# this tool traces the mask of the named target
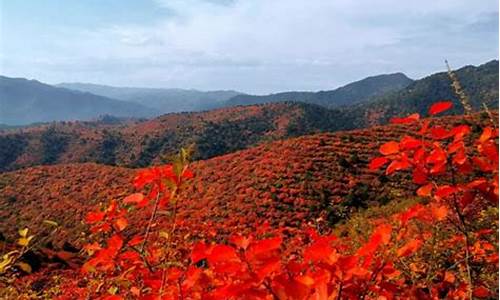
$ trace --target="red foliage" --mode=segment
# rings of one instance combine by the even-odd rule
[[[368,167],[373,171],[386,165],[385,174],[406,170],[410,171],[418,188],[417,195],[428,199],[386,219],[370,220],[372,231],[365,240],[354,241],[347,237],[321,234],[307,226],[292,232],[284,225],[274,229],[264,224],[245,236],[232,233],[228,240],[215,240],[218,230],[234,231],[230,224],[208,224],[196,243],[186,242],[191,232],[179,238],[180,227],[189,221],[188,215],[178,215],[179,190],[194,185],[193,174],[185,164],[166,165],[139,171],[133,181],[135,187],[142,191],[111,201],[105,209],[100,208],[88,213],[85,219],[97,240],[83,247],[90,257],[81,269],[88,288],[77,288],[78,282],[66,288],[61,299],[82,298],[123,299],[133,298],[146,299],[392,299],[484,298],[491,296],[492,284],[477,274],[498,266],[498,251],[492,243],[494,230],[472,226],[472,222],[498,202],[498,130],[486,126],[479,137],[472,136],[472,131],[468,126],[460,125],[450,129],[433,126],[432,122],[413,117],[410,122],[420,122],[419,130],[411,135],[405,135],[398,141],[385,142],[378,151],[384,156],[373,159]],[[145,228],[129,228],[129,219],[135,212],[151,214]],[[297,193],[289,185],[274,191],[280,199],[294,203]],[[434,264],[435,256],[446,246],[446,265]],[[439,103],[429,110],[432,115],[450,108],[448,103]],[[159,209],[169,210],[166,226],[159,221]],[[252,187],[245,187],[245,194],[256,199],[261,195]],[[182,253],[185,248],[177,246],[183,242],[190,251]],[[135,229],[132,234],[124,234],[127,229]],[[408,124],[409,120],[396,120]],[[208,209],[201,204],[198,209]]]
[[[435,103],[430,107],[429,112],[430,115],[435,115],[450,109],[451,107],[452,109],[453,103],[450,101],[441,101],[443,102],[439,102]]]
[[[416,194],[432,199],[428,205],[418,204],[397,215],[398,224],[380,221],[366,242],[355,249],[346,240],[331,236],[322,236],[310,229],[306,234],[310,237],[305,240],[299,235],[290,238],[290,244],[302,245],[293,256],[285,257],[282,230],[272,232],[265,228],[247,236],[233,235],[229,240],[231,244],[212,244],[201,242],[193,245],[190,257],[191,265],[182,268],[165,265],[171,257],[168,249],[159,255],[153,243],[150,249],[129,255],[118,232],[107,239],[107,246],[97,250],[86,264],[94,267],[112,281],[125,280],[134,288],[117,290],[121,296],[148,299],[322,299],[341,298],[345,299],[372,298],[434,298],[443,293],[449,297],[461,298],[474,297],[482,298],[490,296],[490,290],[470,276],[464,277],[450,269],[442,271],[442,280],[428,285],[426,291],[419,286],[414,276],[420,272],[418,265],[412,261],[413,257],[426,246],[426,241],[434,234],[430,231],[414,231],[412,220],[435,226],[444,226],[448,223],[461,229],[462,234],[455,235],[453,243],[465,243],[466,258],[462,260],[464,247],[457,248],[450,258],[458,260],[454,263],[469,268],[473,261],[494,259],[486,249],[495,250],[484,246],[475,250],[471,245],[473,230],[464,219],[474,217],[467,209],[477,205],[476,213],[491,204],[481,202],[482,197],[491,200],[498,197],[498,168],[494,165],[498,160],[497,140],[498,132],[487,128],[476,141],[475,147],[477,152],[472,159],[481,171],[490,173],[472,181],[464,176],[459,184],[455,178],[465,171],[461,168],[467,161],[471,150],[466,146],[465,139],[471,131],[463,126],[439,133],[431,127],[430,141],[424,131],[419,138],[405,136],[398,142],[387,142],[380,147],[380,153],[385,156],[376,158],[370,163],[370,169],[375,170],[390,162],[386,170],[387,175],[402,170],[413,169],[414,183],[421,185]],[[173,184],[170,189],[177,189],[184,180],[192,177],[185,167],[181,173],[172,172],[172,165],[140,172],[134,182],[139,189],[150,183],[152,192],[146,198],[151,200],[163,193],[167,193],[163,180],[168,180]],[[86,220],[91,224],[109,219],[109,207],[104,215],[97,213],[90,213]],[[135,205],[144,201],[137,193],[126,198],[124,203]],[[475,234],[475,244],[491,245],[485,240],[480,240],[483,234],[488,235],[489,231],[482,230]],[[436,114],[449,108],[450,104],[440,103],[431,108],[430,113]],[[441,184],[438,178],[452,174],[452,184]],[[457,201],[460,197],[468,199],[459,205]],[[103,293],[102,297],[120,297]],[[474,196],[470,193],[480,193],[481,197]],[[404,269],[409,262],[410,269]],[[110,210],[115,214],[119,209]],[[272,237],[259,237],[263,234]]]

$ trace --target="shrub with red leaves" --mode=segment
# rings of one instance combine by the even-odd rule
[[[294,299],[463,299],[492,297],[498,280],[484,275],[497,273],[498,253],[497,224],[481,222],[491,209],[498,209],[498,130],[493,124],[475,135],[469,125],[461,125],[448,129],[432,125],[433,119],[422,120],[417,113],[408,117],[395,119],[395,123],[415,123],[415,134],[383,144],[379,150],[381,156],[371,160],[370,167],[374,172],[385,166],[386,175],[401,171],[410,172],[419,188],[416,192],[424,200],[386,219],[370,220],[373,228],[367,239],[357,243],[353,238],[319,234],[313,229],[288,237],[282,229],[273,230],[266,226],[247,236],[233,234],[226,243],[214,243],[205,239],[192,245],[190,254],[183,258],[175,253],[172,237],[176,229],[176,193],[192,176],[183,155],[175,164],[141,171],[134,180],[135,187],[144,191],[126,197],[120,202],[112,201],[108,207],[88,214],[86,220],[94,234],[102,236],[102,241],[89,244],[84,248],[90,257],[83,267],[81,276],[86,280],[87,288],[66,289],[60,299],[81,298],[127,299]],[[148,225],[140,233],[126,236],[122,233],[127,227],[127,216],[131,207],[138,209],[152,208]],[[171,228],[154,228],[159,207],[171,209]],[[435,115],[451,108],[451,102],[440,102],[430,107],[429,114]]]

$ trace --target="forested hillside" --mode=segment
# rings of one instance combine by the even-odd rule
[[[464,112],[463,107],[458,99],[456,94],[451,86],[452,82],[449,76],[446,72],[441,72],[415,81],[405,88],[398,91],[377,97],[369,102],[344,109],[341,115],[339,122],[344,124],[343,129],[349,129],[358,128],[387,123],[390,118],[397,116],[403,116],[409,113],[416,112],[421,114],[425,113],[427,107],[434,102],[445,99],[452,100],[454,104],[454,108],[446,113],[451,114],[459,114]],[[499,88],[499,63],[497,59],[479,66],[467,66],[454,71],[459,83],[468,97],[474,110],[479,110],[483,108],[483,103],[488,107],[494,110],[498,110]]]
[[[318,132],[331,131],[336,127],[338,112],[328,110],[320,106],[291,102],[220,109],[206,112],[170,114],[146,121],[138,122],[127,122],[123,124],[109,124],[101,122],[75,122],[53,123],[25,129],[7,130],[0,134],[0,171],[35,165],[76,162],[94,162],[112,165],[120,165],[134,167],[141,167],[160,163],[176,152],[181,147],[192,147],[194,159],[204,159],[232,152],[265,142]]]
[[[410,84],[412,80],[402,73],[397,73],[393,74],[387,74],[369,77],[343,86],[334,90],[314,92],[285,92],[262,96],[246,95],[238,95],[233,97],[227,101],[226,105],[249,105],[263,103],[268,103],[288,101],[302,102],[320,105],[329,108],[334,108],[361,103],[368,101],[374,97],[382,95],[389,92],[400,90]]]

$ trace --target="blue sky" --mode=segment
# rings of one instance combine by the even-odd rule
[[[0,0],[0,74],[7,76],[33,78],[48,83],[71,82],[79,81],[122,86],[198,88],[203,90],[234,89],[251,93],[264,93],[291,90],[314,90],[331,89],[352,81],[376,74],[402,71],[412,78],[418,78],[445,69],[443,60],[447,58],[454,67],[470,64],[480,64],[498,57],[498,2],[494,0],[423,0],[417,1],[373,0],[83,0],[28,0],[18,1]]]

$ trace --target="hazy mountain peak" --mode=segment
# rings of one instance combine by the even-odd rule
[[[155,115],[154,110],[138,104],[113,99],[88,93],[84,93],[60,87],[56,87],[42,83],[36,80],[30,80],[23,78],[12,78],[0,75],[0,123],[11,125],[17,125],[41,122],[71,120],[88,120],[106,114],[110,114],[120,117],[146,117]]]
[[[367,77],[358,81],[353,82],[333,90],[329,90],[316,92],[288,92],[271,94],[262,96],[240,95],[234,97],[228,100],[228,105],[246,105],[271,102],[296,101],[316,104],[324,106],[329,108],[333,108],[365,102],[374,97],[389,92],[395,91],[404,88],[414,81],[404,74],[400,73],[384,74]]]

